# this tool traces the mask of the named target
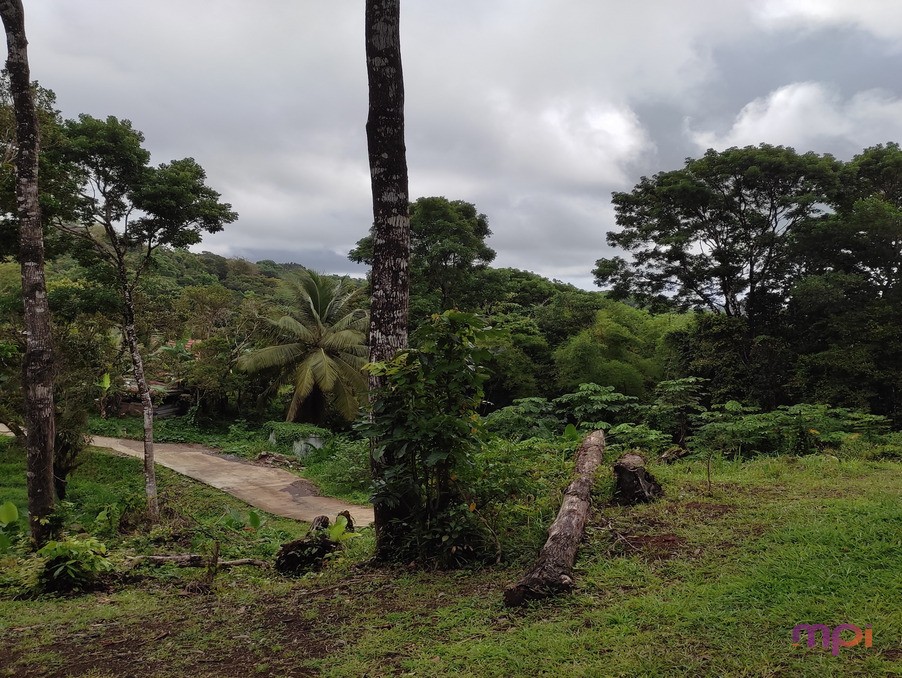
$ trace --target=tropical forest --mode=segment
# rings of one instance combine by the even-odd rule
[[[241,226],[241,214],[195,158],[152,159],[139,123],[118,116],[62,115],[55,93],[30,75],[21,0],[0,2],[8,49],[0,100],[0,676],[856,676],[902,675],[902,147],[892,140],[862,148],[850,159],[767,142],[708,151],[640,177],[610,198],[616,224],[594,266],[592,289],[496,263],[492,218],[468,194],[409,194],[396,0],[367,0],[368,147],[374,215],[347,256],[363,273],[343,276],[304,263],[224,256],[205,249],[204,237]]]

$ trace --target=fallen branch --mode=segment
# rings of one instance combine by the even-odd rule
[[[132,568],[142,564],[155,566],[172,565],[179,567],[210,567],[212,562],[209,556],[197,554],[184,554],[178,555],[162,556],[158,555],[129,557],[129,564]],[[269,563],[261,560],[245,558],[245,559],[218,561],[215,568],[228,568],[240,566],[268,567]]]
[[[591,492],[595,482],[596,472],[603,459],[605,444],[604,431],[595,431],[587,436],[577,452],[575,478],[565,491],[561,507],[555,520],[549,528],[547,541],[541,550],[535,565],[518,583],[507,588],[504,593],[504,604],[508,607],[519,606],[530,600],[540,599],[573,589],[572,572],[579,544],[583,537],[591,502]]]

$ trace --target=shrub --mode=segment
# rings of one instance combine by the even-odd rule
[[[329,430],[310,424],[276,421],[270,421],[263,424],[263,431],[270,443],[275,446],[279,451],[287,453],[304,454],[309,452],[311,448],[316,448],[317,444],[307,443],[312,439],[317,439],[324,442],[329,440],[332,434]]]
[[[477,410],[482,400],[484,383],[488,375],[481,365],[488,357],[488,352],[477,346],[489,336],[482,323],[476,316],[456,311],[446,311],[420,327],[411,338],[416,349],[399,352],[392,361],[370,364],[369,369],[383,384],[374,403],[371,421],[360,425],[360,430],[374,441],[373,455],[380,472],[374,482],[373,501],[394,516],[379,534],[379,557],[404,561],[417,560],[447,567],[484,557],[485,532],[464,499],[469,493],[459,480],[479,446],[481,423]]]
[[[609,424],[624,422],[637,410],[637,398],[620,393],[610,386],[603,386],[593,383],[579,384],[577,391],[557,397],[553,402],[560,417],[584,429],[608,428]]]
[[[701,414],[698,421],[705,422],[692,437],[693,447],[720,451],[736,458],[767,454],[803,455],[838,448],[848,434],[856,433],[866,441],[875,441],[889,424],[884,417],[851,411],[843,408],[833,408],[827,405],[800,404],[789,407],[784,406],[770,412],[762,413],[734,401],[713,406],[711,411]]]
[[[112,565],[107,557],[107,549],[103,543],[92,537],[71,537],[61,541],[50,541],[38,551],[38,555],[45,560],[38,576],[38,589],[44,592],[65,592],[87,590],[95,585],[99,575],[112,569]]]
[[[841,457],[867,460],[884,461],[902,461],[902,432],[896,432],[883,435],[876,438],[863,436],[859,433],[851,433],[844,437],[837,452]]]
[[[607,450],[616,455],[631,449],[639,448],[656,456],[673,445],[672,436],[652,428],[644,424],[638,424],[624,423],[607,430],[608,441]]]
[[[551,439],[555,433],[563,427],[563,421],[554,413],[554,406],[547,399],[538,397],[531,397],[514,400],[512,405],[497,410],[487,415],[484,420],[486,430],[490,433],[511,440],[521,440],[531,438]]]
[[[18,535],[19,531],[19,513],[17,507],[10,500],[0,505],[0,554],[4,554],[12,547],[14,540]]]
[[[545,541],[548,524],[558,512],[562,492],[569,481],[573,466],[573,454],[582,437],[568,441],[561,439],[555,441],[534,439],[517,442],[498,438],[488,440],[474,457],[474,464],[464,470],[464,482],[471,492],[467,499],[473,508],[473,518],[484,522],[495,536],[503,559],[508,560],[532,553]]]
[[[354,501],[367,501],[371,485],[371,476],[369,442],[365,440],[354,440],[344,436],[337,435],[331,437],[321,449],[312,451],[304,460],[305,466],[305,475],[309,477],[328,495],[341,496]]]

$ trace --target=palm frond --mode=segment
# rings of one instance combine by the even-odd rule
[[[312,372],[309,367],[308,362],[306,360],[296,369],[294,382],[295,388],[293,396],[287,412],[287,420],[291,421],[296,417],[297,413],[303,402],[311,393],[315,384],[315,380]]]
[[[337,320],[331,324],[331,328],[335,331],[350,329],[356,330],[361,332],[365,332],[369,323],[369,315],[364,309],[355,309]]]
[[[346,420],[352,420],[356,418],[359,406],[359,403],[355,393],[339,380],[336,384],[332,394],[332,404]]]
[[[368,380],[363,368],[367,361],[354,358],[354,360],[346,360],[344,356],[335,357],[335,362],[339,369],[341,376],[340,381],[347,385],[349,385],[356,391],[366,391],[368,386]]]
[[[357,407],[355,393],[366,391],[367,379],[362,370],[367,358],[366,333],[369,321],[367,311],[353,307],[360,292],[347,278],[339,279],[304,270],[286,281],[295,295],[297,306],[293,315],[269,321],[270,326],[279,333],[273,340],[290,342],[257,351],[242,359],[242,364],[255,371],[269,367],[283,368],[277,378],[280,383],[293,383],[294,391],[288,413],[289,420],[295,417],[314,387],[332,398],[344,416],[353,417]]]
[[[356,347],[366,350],[363,333],[355,330],[347,329],[335,332],[329,331],[322,337],[319,346],[329,352],[350,351]]]
[[[318,332],[302,323],[290,316],[284,316],[276,320],[269,320],[267,321],[270,326],[285,333],[289,334],[301,342],[310,343],[315,343],[317,340]]]
[[[327,393],[333,390],[335,383],[339,380],[338,369],[333,358],[323,350],[322,349],[311,355],[310,364],[310,369],[317,384],[321,390]]]
[[[293,343],[262,348],[240,357],[236,364],[240,370],[253,373],[269,368],[289,366],[303,357],[307,350],[305,344]]]

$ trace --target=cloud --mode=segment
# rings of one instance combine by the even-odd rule
[[[896,41],[902,37],[902,3],[884,0],[767,0],[760,4],[757,13],[758,20],[766,27],[773,29],[817,30],[829,27],[841,26],[852,27],[868,32],[882,39]],[[891,45],[891,49],[898,50],[899,45]]]
[[[844,100],[837,91],[824,83],[814,82],[801,82],[784,86],[744,106],[727,131],[722,134],[709,130],[687,130],[699,150],[710,148],[720,149],[763,143],[787,145],[802,151],[808,150],[827,151],[847,156],[866,147],[902,136],[902,100],[883,90],[873,89],[860,92]]]
[[[762,137],[803,144],[815,134],[804,123],[809,117],[823,139],[859,140],[869,136],[865,124],[891,139],[893,102],[901,89],[897,66],[887,68],[886,46],[870,57],[867,82],[856,81],[862,51],[854,40],[840,50],[817,33],[803,40],[785,40],[786,31],[857,30],[873,24],[875,32],[896,24],[898,9],[887,9],[884,28],[876,3],[844,1],[818,3],[703,0],[631,4],[618,0],[454,0],[404,0],[401,25],[406,97],[406,127],[411,196],[436,195],[473,202],[490,218],[499,265],[517,266],[560,278],[588,274],[598,257],[607,255],[603,232],[614,228],[610,191],[628,189],[642,174],[677,165],[701,143],[718,144]],[[278,0],[255,4],[237,0],[157,0],[147,3],[100,0],[44,0],[27,7],[32,76],[56,92],[65,117],[83,112],[129,118],[145,135],[155,163],[192,155],[207,171],[209,182],[240,213],[240,220],[210,239],[209,246],[223,252],[283,252],[286,261],[314,255],[321,263],[344,254],[369,229],[371,214],[365,132],[367,110],[362,1]],[[845,77],[866,94],[839,94],[819,82],[843,83]],[[680,122],[691,115],[697,129],[687,135]],[[771,100],[786,81],[794,88]]]

